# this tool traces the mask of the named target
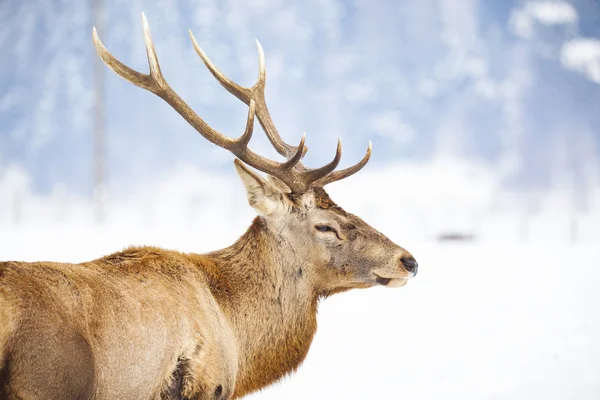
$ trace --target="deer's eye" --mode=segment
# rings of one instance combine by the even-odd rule
[[[316,225],[315,228],[317,231],[324,232],[332,232],[336,234],[337,236],[337,232],[333,227],[326,225]]]

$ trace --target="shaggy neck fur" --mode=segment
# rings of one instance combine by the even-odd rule
[[[281,251],[281,247],[288,245],[269,230],[263,218],[257,217],[247,232],[233,245],[228,248],[201,256],[198,259],[207,275],[212,292],[229,319],[237,336],[240,361],[235,397],[241,396],[265,386],[296,369],[305,358],[316,330],[316,316],[318,297],[311,281],[310,269],[298,262],[303,258],[293,254],[286,256],[290,251]]]

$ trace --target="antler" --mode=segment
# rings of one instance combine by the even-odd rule
[[[274,125],[267,107],[264,94],[266,78],[265,58],[263,49],[259,41],[256,38],[256,44],[259,57],[259,74],[256,82],[252,87],[246,88],[237,84],[224,75],[210,60],[199,46],[191,30],[188,30],[193,46],[195,50],[211,73],[224,88],[247,105],[253,100],[256,102],[256,111],[258,119],[269,140],[280,155],[288,158],[297,151],[297,148],[284,142]]]
[[[146,49],[150,73],[144,74],[134,70],[122,63],[109,52],[100,40],[95,27],[93,29],[93,41],[98,54],[106,65],[124,79],[159,96],[173,108],[193,127],[203,136],[211,142],[228,150],[245,163],[284,182],[295,193],[303,193],[313,186],[321,186],[344,178],[357,172],[368,162],[371,152],[370,143],[365,157],[354,166],[338,171],[333,172],[341,159],[341,141],[339,139],[334,159],[323,167],[312,169],[305,168],[300,162],[307,149],[305,145],[305,135],[303,135],[299,145],[293,146],[285,143],[275,128],[266,105],[264,91],[266,74],[263,49],[257,40],[259,59],[259,75],[256,83],[250,88],[243,87],[232,81],[214,66],[198,45],[190,30],[189,32],[194,48],[209,70],[222,86],[239,99],[249,106],[247,121],[244,133],[237,139],[231,139],[212,128],[185,103],[169,85],[162,74],[154,47],[146,17],[142,14]],[[280,163],[258,155],[247,147],[253,132],[255,115],[256,115],[268,138],[276,150],[282,155],[286,157],[287,161]]]

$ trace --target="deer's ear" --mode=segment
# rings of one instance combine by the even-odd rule
[[[279,208],[283,206],[283,193],[273,184],[252,171],[238,159],[234,159],[234,163],[236,170],[242,181],[245,187],[249,204],[254,208],[259,215],[266,216],[273,214]]]

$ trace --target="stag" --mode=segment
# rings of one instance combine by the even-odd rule
[[[307,149],[304,136],[297,147],[284,142],[275,128],[265,102],[265,64],[263,51],[258,41],[259,69],[258,81],[249,89],[233,82],[214,66],[189,32],[194,49],[220,84],[249,107],[245,132],[237,139],[228,138],[207,125],[170,87],[161,72],[146,18],[142,16],[150,74],[143,74],[124,65],[105,48],[94,27],[93,40],[97,53],[105,64],[124,79],[161,97],[205,138],[235,155],[234,165],[246,190],[248,202],[258,214],[245,234],[231,247],[205,254],[189,254],[152,247],[134,247],[93,261],[76,264],[45,262],[0,262],[0,399],[236,399],[266,386],[295,370],[307,354],[317,327],[316,316],[319,299],[351,289],[378,286],[401,287],[417,272],[417,263],[411,254],[360,219],[337,206],[322,187],[358,172],[369,161],[371,145],[362,160],[352,167],[335,171],[342,153],[339,141],[334,159],[321,168],[310,169],[300,163]],[[255,115],[275,150],[286,159],[282,162],[272,161],[249,150]],[[267,174],[266,179],[251,168]]]

